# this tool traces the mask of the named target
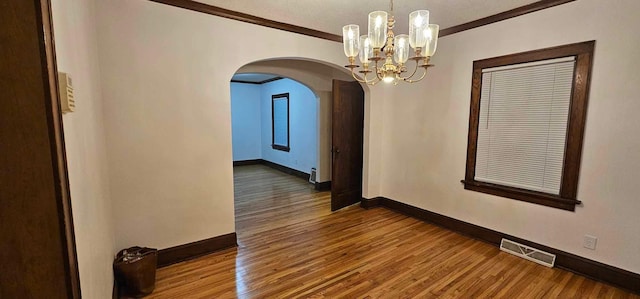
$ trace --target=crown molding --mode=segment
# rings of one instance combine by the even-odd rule
[[[483,18],[462,24],[450,27],[440,30],[439,36],[442,37],[468,30],[487,25],[508,19],[549,8],[574,1],[576,0],[544,0],[536,2],[510,10]]]
[[[150,1],[216,16],[262,26],[323,39],[336,42],[342,42],[342,36],[300,26],[285,23],[218,7],[191,0],[148,0]],[[462,24],[450,27],[440,30],[439,36],[442,37],[494,23],[519,16],[575,1],[577,0],[542,0],[533,3],[483,18]]]
[[[342,36],[304,27],[267,19],[260,17],[218,7],[190,0],[150,0],[150,1],[190,10],[216,16],[253,24],[304,35],[337,42],[342,42]]]

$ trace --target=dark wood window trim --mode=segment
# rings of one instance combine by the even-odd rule
[[[520,53],[474,61],[473,70],[468,139],[466,171],[463,183],[465,189],[524,201],[567,210],[574,211],[576,205],[581,204],[577,197],[577,190],[588,97],[595,41],[584,42]],[[568,124],[561,184],[559,195],[551,194],[477,181],[475,179],[476,156],[480,106],[480,97],[482,85],[482,69],[566,57],[574,56],[576,58]]]
[[[289,93],[283,93],[281,94],[272,95],[272,135],[272,149],[279,150],[289,152],[290,150],[290,114]],[[287,141],[286,145],[276,144],[275,141],[275,100],[283,98],[287,99],[286,100],[287,106]]]

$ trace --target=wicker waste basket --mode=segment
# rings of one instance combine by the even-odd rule
[[[120,295],[123,296],[139,298],[151,294],[155,287],[155,283],[157,262],[157,249],[138,247],[137,246],[121,250],[117,255],[113,263],[114,272]]]

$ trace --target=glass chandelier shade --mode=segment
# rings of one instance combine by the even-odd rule
[[[369,14],[368,21],[368,35],[373,48],[382,48],[385,44],[387,36],[388,24],[388,16],[387,12],[381,11],[374,11]]]
[[[349,58],[349,63],[346,67],[351,69],[352,76],[359,82],[373,85],[381,81],[397,84],[400,80],[411,84],[421,80],[426,76],[427,68],[434,66],[428,63],[436,51],[439,29],[438,25],[429,23],[430,15],[429,10],[417,10],[409,13],[409,34],[401,34],[396,36],[393,31],[395,21],[393,14],[393,0],[391,0],[391,14],[384,11],[374,11],[368,14],[368,31],[366,35],[360,36],[359,26],[351,24],[343,27],[343,39],[345,55]],[[414,60],[416,69],[408,72],[406,65],[409,60]],[[357,77],[355,68],[361,67],[355,63],[357,55],[360,62],[363,66],[362,70],[357,71],[363,78]],[[422,75],[416,75],[419,68],[423,69]],[[369,73],[374,73],[374,78],[367,78]],[[410,56],[410,48],[413,49],[414,56]],[[405,77],[405,73],[411,74]]]
[[[432,56],[434,55],[436,51],[439,31],[439,26],[435,24],[430,24],[425,32],[426,39],[426,43],[424,55],[428,57]]]
[[[353,57],[358,55],[359,47],[359,25],[347,25],[343,27],[343,38],[344,52],[347,57]]]
[[[396,63],[403,64],[408,60],[409,56],[409,36],[404,34],[402,35],[395,36],[394,43],[394,60]]]
[[[411,46],[414,50],[418,47],[424,48],[426,44],[427,37],[426,36],[425,31],[429,25],[429,11],[425,10],[419,10],[412,12],[409,16],[409,41]]]
[[[362,35],[360,38],[360,43],[359,56],[360,62],[364,64],[370,62],[370,58],[373,57],[373,48],[371,45],[368,35]]]

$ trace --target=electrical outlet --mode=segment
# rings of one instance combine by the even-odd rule
[[[589,235],[586,235],[584,236],[583,247],[593,250],[595,250],[596,249],[597,237]]]

